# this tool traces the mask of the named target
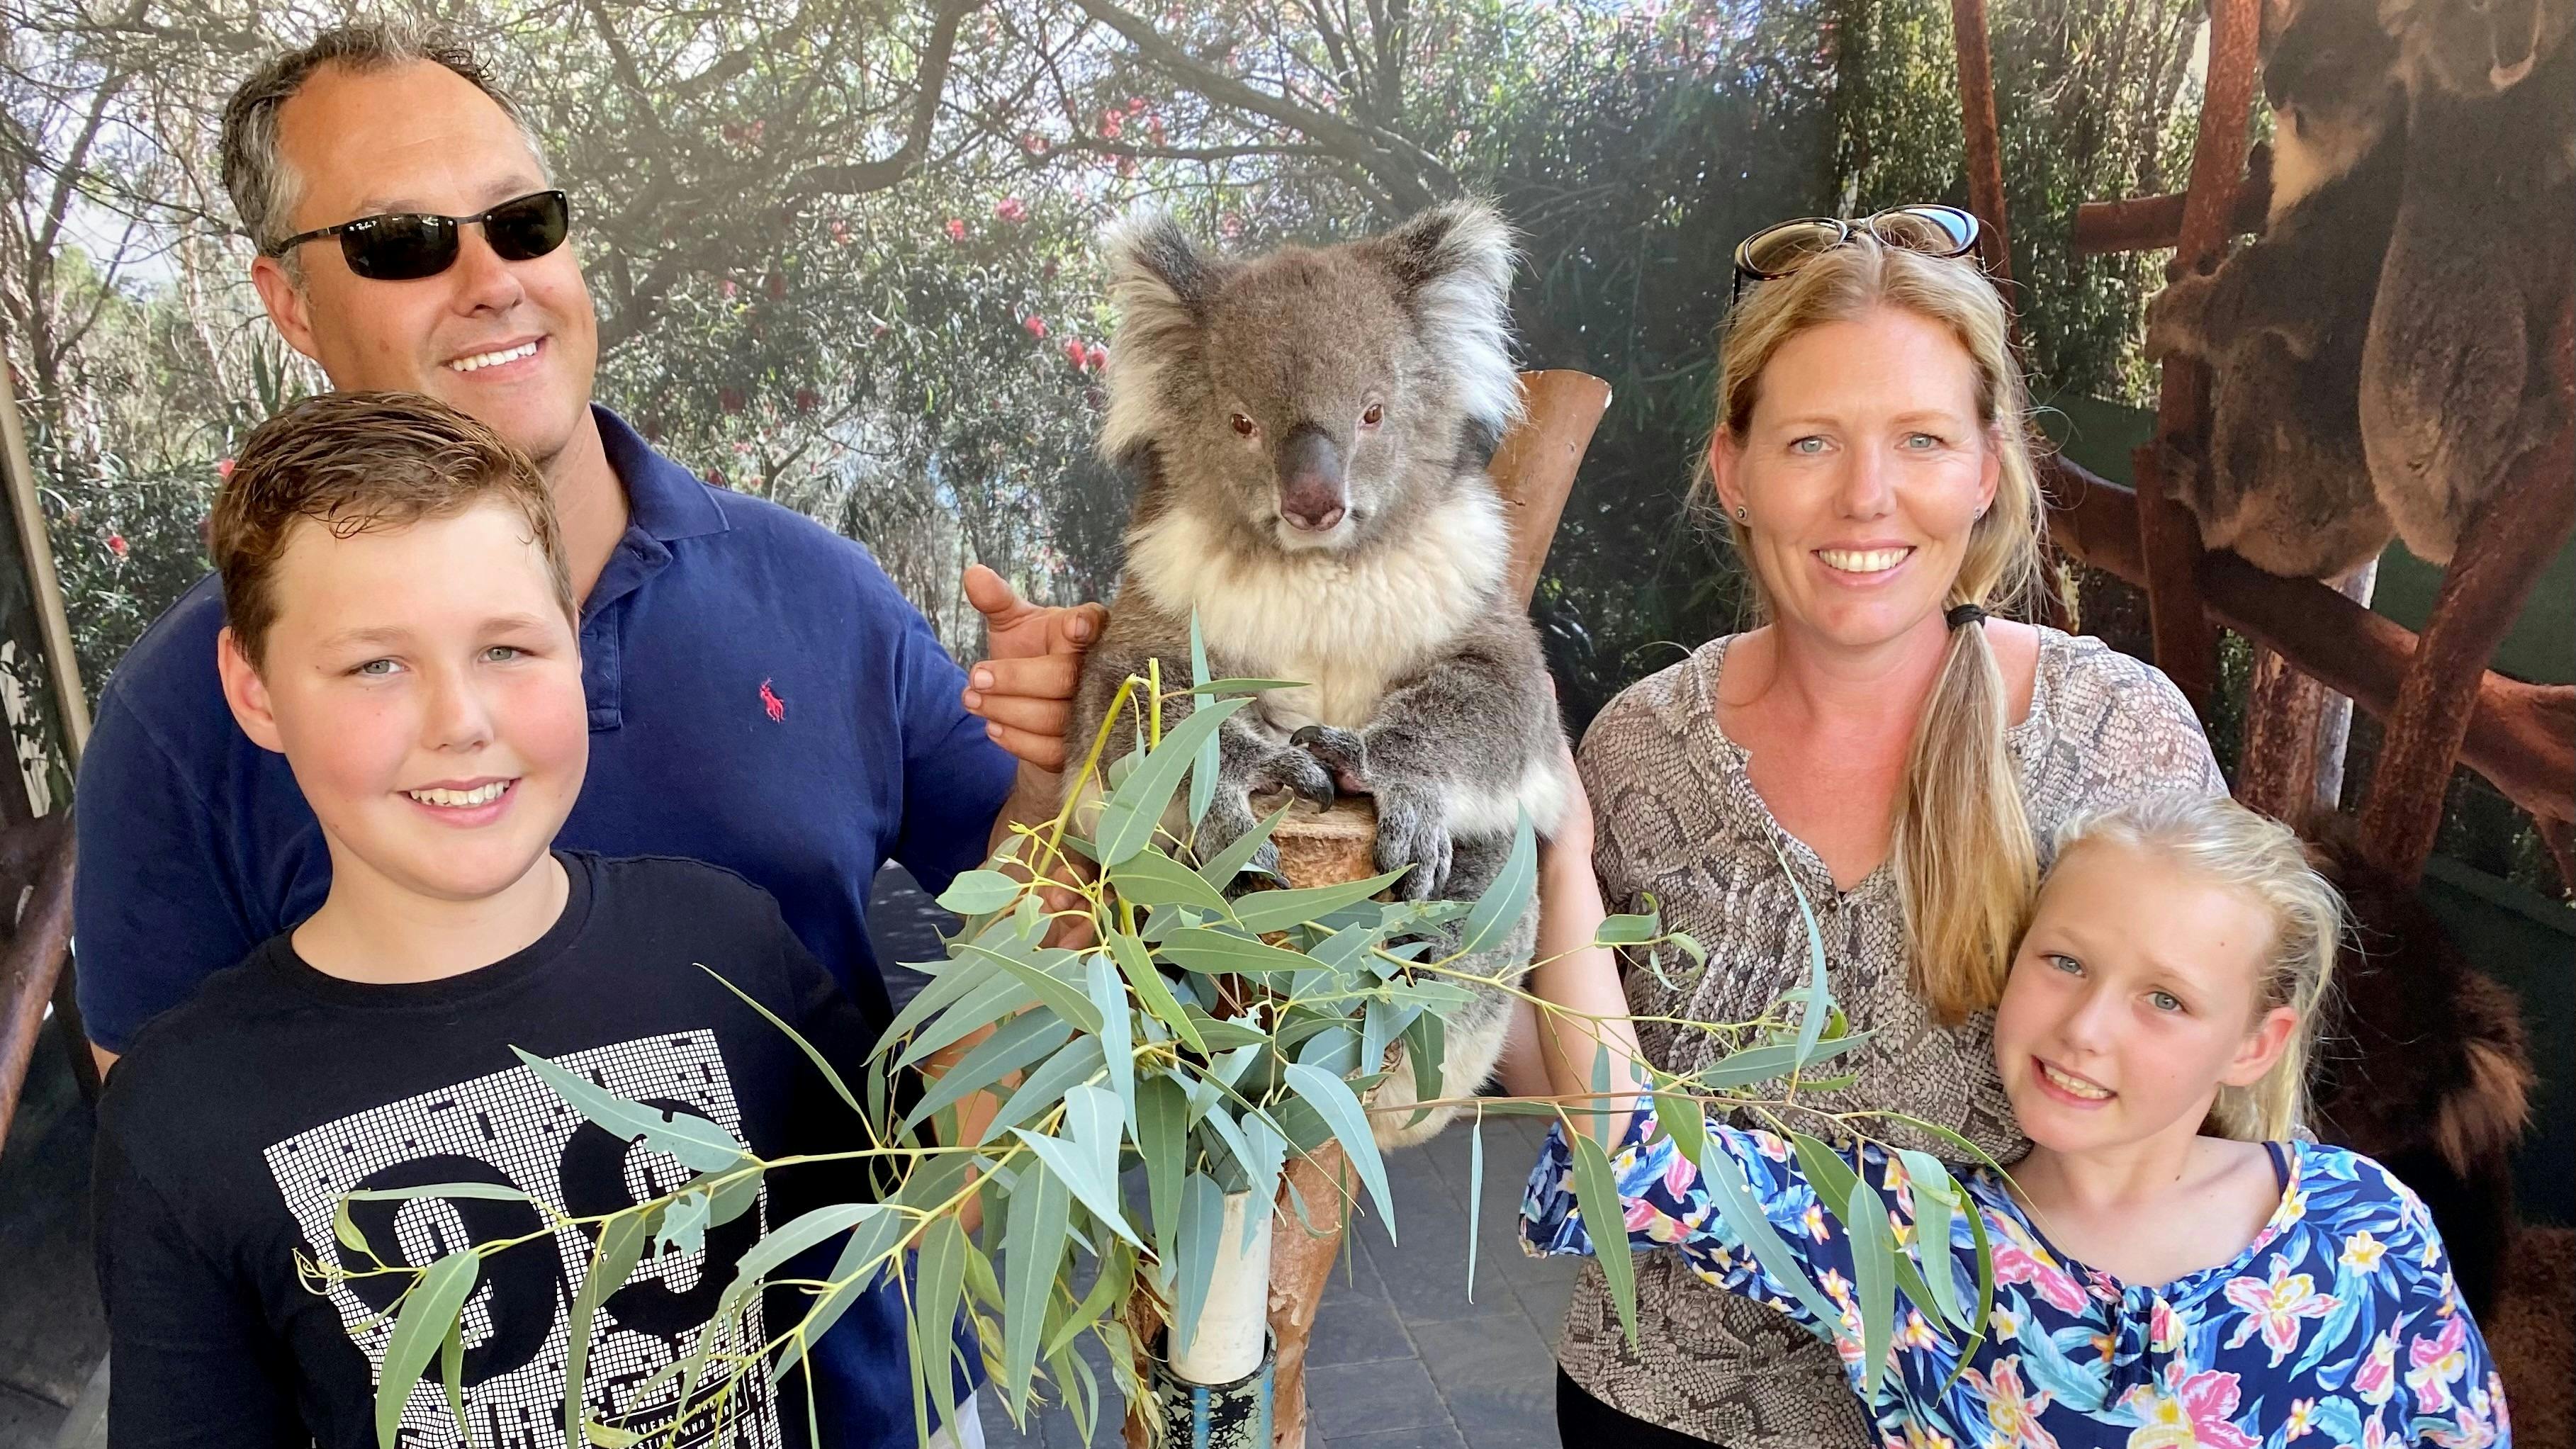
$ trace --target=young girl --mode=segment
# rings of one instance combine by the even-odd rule
[[[2481,1338],[2455,1291],[2442,1243],[2420,1201],[2374,1162],[2344,1149],[2295,1140],[2307,1045],[2341,929],[2341,905],[2288,830],[2221,797],[2168,796],[2070,824],[2014,961],[1993,1028],[1997,1066],[2032,1150],[2006,1180],[1982,1169],[1961,1180],[1991,1239],[1997,1288],[1986,1335],[1960,1369],[1965,1337],[1900,1289],[1892,1362],[1872,1411],[1890,1445],[2128,1446],[2132,1449],[2276,1445],[2510,1445],[2505,1399]],[[1833,1339],[1856,1386],[1863,1368],[1854,1256],[1835,1202],[1821,1205],[1789,1144],[1771,1134],[1708,1126],[1708,1151],[1730,1157],[1801,1270],[1840,1312],[1827,1328],[1747,1250],[1698,1172],[1655,1127],[1650,1097],[1631,1118],[1613,1117],[1613,1165],[1634,1246],[1674,1246],[1696,1274],[1778,1308]],[[1523,1236],[1533,1254],[1592,1253],[1561,1132],[1551,1136],[1525,1196]],[[1599,1036],[1615,1058],[1635,1048],[1606,951],[1577,952],[1542,968],[1541,994],[1604,1019]],[[1871,1146],[1858,1165],[1889,1201],[1899,1251],[1952,1275],[1975,1304],[1971,1230],[1963,1214],[1949,1218],[1954,1254],[1926,1258],[1912,1239],[1916,1202],[1902,1166]],[[1560,1095],[1589,1093],[1595,1039],[1589,1022],[1556,1016],[1544,1054]]]

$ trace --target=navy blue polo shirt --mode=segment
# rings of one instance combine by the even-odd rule
[[[588,777],[557,843],[610,856],[679,855],[727,867],[769,891],[795,934],[840,981],[874,1033],[892,1016],[864,919],[870,884],[884,860],[897,859],[932,893],[980,861],[1016,767],[959,703],[964,674],[863,547],[782,506],[709,486],[651,448],[612,413],[594,408],[608,460],[626,489],[631,522],[582,609],[580,637],[590,728]],[[214,659],[224,611],[216,578],[193,587],[148,630],[108,681],[78,779],[75,925],[80,1003],[91,1039],[121,1053],[145,1023],[319,908],[330,884],[326,843],[283,758],[251,743],[229,716]],[[887,1393],[860,1392],[911,1438],[902,1340],[852,1341],[899,1332],[899,1304],[895,1319],[830,1335],[864,1360],[847,1366]]]

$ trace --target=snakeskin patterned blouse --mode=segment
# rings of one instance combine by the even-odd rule
[[[1817,910],[1834,998],[1871,1041],[1835,1064],[1857,1080],[1813,1101],[1830,1110],[1897,1110],[1957,1131],[2008,1164],[2025,1150],[1991,1062],[1991,1012],[1944,1028],[1912,993],[1898,883],[1885,862],[1848,892],[1838,891],[1823,861],[1775,821],[1748,776],[1748,754],[1716,727],[1717,687],[1729,637],[1624,691],[1591,724],[1578,758],[1597,821],[1596,869],[1611,912],[1638,911],[1652,894],[1668,927],[1692,934],[1710,953],[1706,969],[1675,992],[1643,968],[1625,973],[1633,1012],[1713,1022],[1749,1020],[1806,979],[1805,934],[1775,848]],[[1672,1252],[1638,1257],[1639,1345],[1627,1346],[1598,1266],[1587,1266],[1573,1293],[1557,1353],[1565,1372],[1588,1393],[1628,1415],[1737,1449],[1863,1449],[1877,1442],[1832,1350],[1785,1316],[1697,1279]],[[2043,628],[2030,713],[2007,733],[2044,866],[2057,828],[2073,814],[2169,790],[2227,789],[2190,705],[2161,672],[2090,639]],[[1715,1053],[1705,1035],[1640,1021],[1644,1053],[1667,1070],[1696,1070]],[[1898,1146],[1940,1151],[1938,1142],[1886,1127],[1876,1134]]]

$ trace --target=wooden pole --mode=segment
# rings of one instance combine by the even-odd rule
[[[91,720],[46,525],[14,393],[12,369],[0,359],[0,461],[30,588],[38,611],[47,676],[61,724],[67,765],[75,770],[90,732]]]
[[[2522,608],[2538,575],[2576,528],[2576,431],[2566,427],[2518,460],[2505,483],[2474,510],[2434,601],[2420,644],[2400,688],[2360,820],[2363,849],[2374,864],[2409,885],[2417,880],[2435,844],[2450,775],[2468,737],[2481,674]],[[2576,300],[2563,307],[2545,354],[2565,417],[2576,407]]]
[[[2236,798],[2251,808],[2296,825],[2313,811],[2333,812],[2339,808],[2345,746],[2351,717],[2351,701],[2305,672],[2268,645],[2257,645],[2245,713],[2243,746],[2237,775]],[[2375,585],[2376,559],[2334,586],[2341,595],[2367,608]]]
[[[2299,668],[2384,721],[2395,715],[2401,687],[2420,651],[2417,635],[2320,584],[2266,574],[2228,552],[2204,554],[2197,575],[2213,616],[2258,644],[2275,649]],[[2466,736],[2458,755],[2515,803],[2545,821],[2576,819],[2576,686],[2530,684],[2487,671],[2464,681],[2460,692],[2471,700]],[[2144,561],[2138,534],[2138,508],[2130,489],[2092,474],[2060,456],[2045,463],[2051,474],[2051,526],[2059,544],[2075,557],[2133,584],[2144,584]]]
[[[2260,0],[2212,0],[2207,80],[2176,257],[2177,269],[2206,273],[2222,259],[2246,158]],[[2196,573],[2201,551],[2196,521],[2184,506],[2167,495],[2159,442],[2139,448],[2133,463],[2156,661],[2206,718],[2217,689],[2216,631],[2206,614]],[[2159,405],[2160,444],[2188,449],[2200,447],[2209,423],[2209,378],[2203,362],[2177,356],[2165,361]]]
[[[1992,76],[1989,29],[1984,0],[1951,0],[1970,205],[1980,224],[1980,258],[1989,274],[2010,292],[2012,269],[2009,225],[2000,157],[1999,126]]]
[[[1513,537],[1513,551],[1507,579],[1514,598],[1525,605],[1533,593],[1582,457],[1613,395],[1608,382],[1578,371],[1552,370],[1521,374],[1525,420],[1505,436],[1488,468],[1506,505]]]

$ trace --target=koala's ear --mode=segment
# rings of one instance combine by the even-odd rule
[[[2400,36],[2416,20],[2418,10],[2422,8],[2423,0],[2378,0],[2377,7],[2378,22],[2383,31],[2392,36]]]
[[[1104,234],[1109,296],[1120,317],[1121,327],[1153,335],[1170,328],[1198,326],[1220,278],[1219,263],[1201,253],[1169,213],[1144,212],[1114,225]]]
[[[1510,287],[1516,256],[1513,234],[1496,209],[1482,200],[1468,199],[1445,204],[1424,212],[1378,242],[1379,256],[1401,287],[1431,353],[1448,361],[1460,383],[1459,400],[1471,420],[1498,439],[1521,412],[1520,388],[1511,360]]]
[[[1482,291],[1494,306],[1506,306],[1515,254],[1513,234],[1496,209],[1482,200],[1466,199],[1441,205],[1416,216],[1384,239],[1388,260],[1399,282],[1414,292],[1445,286]]]

